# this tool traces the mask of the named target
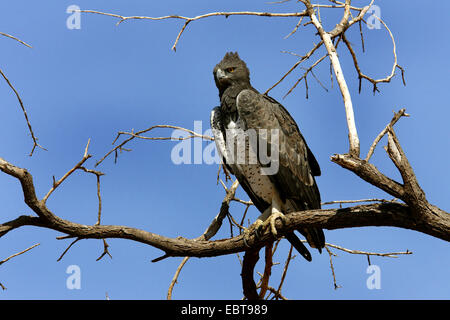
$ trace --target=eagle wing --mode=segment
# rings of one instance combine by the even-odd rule
[[[297,125],[286,109],[282,105],[272,98],[262,95],[251,90],[243,90],[237,98],[237,106],[240,118],[245,124],[248,129],[255,129],[257,133],[262,129],[267,130],[267,135],[263,136],[259,135],[260,141],[266,137],[267,146],[267,150],[271,150],[272,139],[269,130],[276,130],[278,134],[279,166],[278,171],[270,176],[270,178],[283,198],[293,200],[297,210],[303,210],[320,208],[320,194],[313,176],[320,175],[320,168],[315,158],[306,143]]]
[[[320,168],[317,161],[308,147],[295,121],[284,107],[274,99],[251,90],[244,90],[237,96],[237,109],[241,120],[247,129],[254,129],[258,135],[258,141],[263,141],[267,146],[267,151],[272,149],[272,129],[278,134],[278,169],[269,177],[283,200],[288,204],[287,212],[321,208],[320,194],[314,176],[320,175]],[[311,246],[317,248],[321,251],[325,244],[325,238],[322,230],[317,228],[303,228],[299,230],[306,238]],[[266,133],[262,135],[258,133],[261,129],[265,129]],[[272,162],[277,161],[276,157],[272,157]]]

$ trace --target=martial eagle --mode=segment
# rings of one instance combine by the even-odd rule
[[[314,176],[320,176],[320,168],[294,120],[285,108],[273,98],[259,93],[250,83],[250,74],[245,62],[240,59],[237,53],[228,52],[213,70],[214,79],[219,92],[220,106],[213,109],[211,115],[211,126],[215,139],[216,145],[226,169],[235,176],[261,214],[255,223],[256,230],[269,226],[276,237],[275,219],[289,213],[321,207],[320,194]],[[308,227],[297,229],[306,239],[310,246],[321,251],[325,244],[323,229]],[[284,236],[306,260],[311,261],[311,255],[293,231]],[[239,144],[239,139],[243,137],[244,144]],[[265,159],[260,158],[266,153]]]

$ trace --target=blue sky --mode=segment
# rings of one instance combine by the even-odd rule
[[[32,143],[16,98],[4,81],[0,81],[1,112],[0,121],[0,156],[18,166],[27,168],[33,175],[38,195],[43,198],[51,186],[53,175],[59,178],[81,159],[87,140],[91,138],[89,168],[110,149],[118,130],[144,129],[157,124],[169,124],[193,129],[194,121],[203,121],[203,130],[208,130],[210,110],[219,103],[211,70],[227,51],[238,51],[250,69],[253,86],[263,92],[275,83],[298,59],[282,51],[305,54],[318,39],[312,26],[302,26],[291,38],[283,39],[297,24],[297,18],[215,17],[192,22],[181,37],[176,53],[170,49],[182,25],[182,21],[128,21],[117,27],[115,18],[83,14],[79,31],[66,28],[67,6],[75,4],[82,8],[129,15],[157,16],[175,14],[190,16],[219,11],[256,11],[289,12],[303,10],[295,1],[275,5],[260,1],[137,1],[33,1],[18,0],[0,3],[0,31],[14,35],[32,45],[32,49],[1,36],[0,67],[20,93],[39,141],[48,151],[37,150],[32,158],[28,157]],[[395,128],[403,147],[430,202],[449,212],[449,103],[448,16],[450,2],[442,0],[433,2],[432,18],[424,16],[423,1],[381,1],[375,1],[396,40],[399,63],[406,71],[406,88],[399,74],[390,83],[379,85],[380,92],[373,96],[371,85],[363,81],[362,93],[358,95],[358,82],[349,53],[339,49],[342,66],[352,95],[362,152],[365,156],[372,141],[390,120],[394,112],[405,106],[411,117],[401,119]],[[0,299],[104,299],[106,294],[112,299],[164,299],[171,280],[181,258],[170,258],[155,264],[149,261],[162,254],[161,250],[126,240],[108,239],[113,258],[105,257],[99,262],[94,261],[103,251],[102,240],[83,240],[74,245],[60,262],[55,261],[71,242],[55,238],[61,234],[50,230],[24,227],[0,238],[0,260],[37,243],[38,247],[0,266],[0,280],[8,289],[0,292]],[[369,227],[325,231],[327,242],[348,248],[374,252],[413,251],[412,255],[390,258],[372,257],[370,261],[381,269],[381,290],[367,290],[367,257],[338,252],[333,261],[340,290],[334,290],[328,254],[314,251],[312,264],[298,258],[292,261],[282,293],[290,299],[448,299],[450,295],[450,249],[448,243],[414,231],[384,227]],[[216,182],[217,166],[204,164],[176,165],[169,158],[176,141],[137,141],[128,146],[134,150],[120,156],[117,165],[110,157],[97,168],[107,174],[102,179],[103,223],[132,226],[170,237],[183,236],[191,239],[201,234],[219,210],[225,192]],[[391,197],[329,161],[330,155],[348,151],[347,132],[343,103],[335,82],[331,88],[328,62],[324,61],[314,72],[329,91],[327,92],[309,75],[309,99],[305,99],[304,82],[287,98],[281,99],[303,72],[300,68],[270,93],[292,113],[321,166],[323,175],[318,179],[323,201]],[[240,299],[242,294],[239,262],[235,254],[213,258],[191,259],[184,268],[173,293],[173,299]],[[48,206],[60,217],[84,224],[95,224],[97,215],[96,177],[77,171],[48,199]],[[385,77],[393,67],[392,44],[386,29],[364,29],[366,52],[361,52],[358,27],[347,34],[358,53],[363,71],[375,77]],[[23,202],[20,185],[14,178],[1,174],[0,179],[1,222],[6,222],[30,211]],[[381,147],[387,142],[383,139],[371,161],[382,171],[394,179],[401,178]],[[80,266],[81,289],[68,290],[66,269],[72,265]],[[337,13],[321,11],[329,30],[341,19]],[[290,245],[283,240],[275,260],[284,263]],[[280,265],[273,268],[272,285],[277,286],[282,270]],[[232,204],[231,213],[240,218],[244,208],[238,204]],[[215,239],[230,237],[227,221]],[[171,130],[155,132],[157,136],[170,136]],[[248,216],[254,220],[258,214],[253,207]],[[246,200],[246,196],[240,189],[237,195]],[[355,1],[356,6],[370,1]],[[323,56],[323,48],[314,58]]]

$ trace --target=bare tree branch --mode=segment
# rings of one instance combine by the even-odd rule
[[[63,252],[57,260],[58,262],[62,260],[62,259],[65,255],[75,243],[76,243],[80,240],[82,240],[82,238],[78,238],[80,237],[77,238],[69,244],[69,245]]]
[[[329,255],[330,268],[332,273],[334,289],[336,290],[342,286],[338,285],[337,285],[335,272],[332,258],[333,256],[337,256],[327,247],[329,246],[325,246],[325,248],[327,252]]]
[[[381,22],[388,32],[391,38],[393,45],[393,51],[394,61],[392,69],[390,74],[384,78],[378,79],[374,79],[366,75],[362,72],[357,59],[356,54],[353,49],[350,43],[344,33],[342,36],[343,40],[351,54],[354,64],[356,70],[358,74],[359,82],[360,80],[359,88],[359,92],[361,92],[361,83],[362,79],[366,79],[373,84],[373,92],[378,91],[377,84],[380,83],[389,83],[394,76],[396,68],[401,69],[403,82],[405,85],[404,74],[404,70],[397,62],[396,44],[393,36],[390,30],[384,22],[384,21],[374,15],[375,18]]]
[[[33,246],[29,247],[28,248],[24,250],[14,254],[0,261],[0,265],[1,265],[6,262],[13,258],[22,254],[30,250],[39,245],[41,244],[39,243],[35,244]]]
[[[306,97],[308,100],[308,94],[307,77],[308,73],[314,74],[313,73],[312,71],[314,67],[315,67],[329,55],[327,54],[320,58],[315,62],[307,69],[306,70],[302,77],[299,78],[295,83],[288,91],[284,96],[283,98],[287,97],[296,87],[303,79],[305,80],[306,92]],[[323,87],[323,86],[317,78],[316,79]]]
[[[323,41],[322,41],[317,44],[307,53],[303,56],[302,55],[301,59],[296,62],[277,82],[264,92],[265,95],[279,84],[293,71],[303,62],[311,57],[314,53],[323,43]]]
[[[18,100],[28,126],[28,129],[31,135],[33,142],[33,146],[29,156],[32,156],[36,147],[38,147],[44,150],[46,150],[45,148],[40,145],[39,145],[37,137],[35,135],[30,123],[27,112],[25,108],[21,98],[19,94],[8,78],[6,76],[0,68],[0,73],[11,89],[12,89],[16,96]]]
[[[201,236],[198,237],[194,240],[208,240],[212,238],[216,234],[220,228],[222,224],[223,219],[229,214],[229,204],[233,199],[239,184],[238,180],[235,180],[229,189],[224,186],[226,194],[222,202],[221,207],[219,213],[213,220],[210,225]],[[182,268],[186,264],[190,257],[186,255],[178,267],[175,273],[168,290],[167,296],[167,300],[171,300],[174,286],[176,283]]]
[[[409,117],[410,115],[405,112],[407,110],[404,108],[397,113],[395,113],[393,118],[389,124],[385,127],[375,139],[371,146],[365,159],[365,161],[369,161],[374,151],[376,146],[386,133],[388,132],[389,128],[392,128],[395,124],[402,116]]]
[[[313,68],[326,58],[330,58],[330,75],[333,82],[333,69],[344,102],[349,136],[349,153],[334,155],[331,160],[356,174],[364,180],[393,196],[395,200],[371,199],[330,201],[322,205],[367,202],[382,202],[335,209],[318,209],[291,213],[282,221],[275,222],[280,237],[287,232],[306,226],[332,230],[343,228],[370,226],[391,226],[419,231],[450,242],[450,214],[429,203],[400,144],[393,127],[402,116],[408,116],[402,108],[375,139],[364,160],[360,158],[360,144],[355,122],[352,100],[337,53],[337,45],[342,38],[350,53],[360,81],[364,78],[374,85],[374,93],[379,82],[390,82],[397,68],[401,70],[404,83],[404,69],[398,65],[395,40],[389,28],[380,18],[376,17],[388,32],[393,44],[394,63],[390,74],[383,79],[374,79],[362,73],[356,54],[345,34],[346,30],[355,23],[359,24],[363,52],[364,44],[361,23],[373,2],[362,8],[351,6],[351,1],[329,0],[333,5],[312,4],[310,0],[298,0],[307,7],[304,11],[295,13],[239,12],[214,12],[192,17],[173,15],[157,17],[135,16],[126,16],[90,10],[79,10],[79,12],[98,14],[118,18],[117,25],[127,20],[157,20],[176,19],[184,21],[172,47],[175,52],[177,45],[190,22],[209,17],[238,15],[274,17],[298,17],[298,22],[286,38],[297,32],[305,16],[311,20],[303,25],[313,24],[316,29],[321,41],[295,63],[265,94],[279,84],[303,62],[309,59],[323,44],[327,52],[307,69],[290,90],[287,95],[304,79],[308,98],[307,76],[310,72],[323,87],[321,82],[314,75]],[[183,267],[190,257],[208,257],[245,252],[241,274],[244,294],[247,299],[261,299],[272,294],[274,299],[285,299],[281,291],[292,255],[292,245],[288,255],[278,289],[271,287],[269,283],[274,254],[278,243],[273,247],[273,235],[268,231],[262,235],[242,235],[243,223],[248,209],[253,203],[236,198],[237,179],[229,189],[221,180],[226,192],[219,213],[201,236],[194,239],[164,237],[144,230],[122,226],[100,225],[102,204],[100,190],[100,177],[103,173],[85,168],[83,164],[92,156],[88,154],[89,140],[83,158],[58,181],[53,180],[53,186],[41,201],[37,198],[33,178],[29,172],[0,158],[0,170],[6,174],[15,177],[21,184],[25,203],[37,216],[20,216],[13,220],[0,224],[0,237],[15,229],[29,225],[55,230],[66,234],[56,239],[74,239],[61,255],[58,262],[76,242],[82,239],[102,239],[104,249],[98,260],[109,254],[106,238],[122,238],[143,243],[164,251],[164,255],[152,261],[156,262],[169,257],[185,257],[177,269],[168,290],[167,298],[171,299],[173,289]],[[47,198],[77,169],[97,175],[98,218],[95,225],[86,225],[72,222],[61,218],[49,210],[46,204]],[[130,151],[123,146],[135,138],[146,140],[175,140],[170,137],[149,137],[142,135],[156,128],[178,129],[191,134],[176,140],[196,138],[214,140],[209,137],[185,128],[167,125],[157,125],[137,132],[118,132],[113,144],[122,136],[129,136],[98,161],[97,166],[113,152],[117,157],[117,151]],[[373,165],[368,162],[381,138],[387,134],[388,142],[385,150],[402,177],[402,184],[384,175]],[[332,257],[336,256],[330,248],[353,254],[366,255],[370,262],[370,255],[394,258],[402,254],[411,254],[411,251],[379,253],[348,249],[327,243],[326,248],[329,255],[334,287],[338,288]],[[340,22],[329,32],[325,32],[320,15],[320,8],[344,8]],[[20,96],[4,73],[0,70],[2,76],[17,96],[34,143],[30,156],[36,147],[40,147],[33,132]],[[255,265],[259,259],[259,251],[264,245],[266,249],[264,274],[260,274],[260,281],[256,284],[253,277]],[[226,215],[230,220],[231,238],[213,241],[209,240],[218,232]],[[240,224],[229,214],[229,205],[232,200],[247,206]],[[32,47],[19,39],[0,31],[0,35],[13,39],[27,46]],[[0,265],[13,257],[30,250],[37,244],[0,262]],[[233,236],[233,226],[239,227],[239,236]],[[400,198],[404,203],[396,202]]]
[[[264,299],[265,296],[268,289],[270,276],[271,276],[271,269],[273,265],[272,256],[273,258],[273,243],[271,243],[265,246],[265,263],[264,272],[261,278],[261,280],[259,296],[260,299]]]
[[[39,243],[36,244],[20,252],[14,254],[0,261],[0,266],[4,263],[15,257],[25,253],[26,252],[34,248],[39,245],[41,244]],[[0,281],[0,287],[2,290],[6,290],[6,288]]]
[[[113,153],[116,153],[116,159],[117,157],[117,151],[122,150],[125,145],[132,140],[136,138],[147,140],[185,140],[193,138],[201,138],[201,139],[213,141],[215,139],[209,136],[200,134],[188,129],[182,127],[170,125],[155,125],[145,129],[141,130],[137,132],[129,132],[119,131],[116,137],[113,142],[113,145],[122,135],[126,135],[130,136],[104,155],[100,160],[96,162],[95,166],[97,166],[104,161],[107,157]],[[190,136],[176,138],[168,137],[150,137],[142,136],[142,134],[149,132],[158,128],[167,128],[184,131],[190,134]]]
[[[137,19],[138,20],[157,20],[176,19],[185,20],[185,22],[180,30],[172,47],[172,50],[176,51],[176,48],[182,34],[186,28],[189,23],[193,21],[214,16],[224,16],[227,18],[230,16],[238,15],[242,16],[252,16],[275,17],[301,17],[306,15],[305,11],[301,12],[287,13],[280,13],[258,12],[245,11],[241,12],[214,12],[196,16],[194,17],[188,17],[177,15],[171,15],[158,17],[138,16],[124,16],[116,14],[108,13],[92,10],[77,10],[78,12],[98,14],[113,17],[120,19],[116,25],[118,25],[123,22],[129,20]]]
[[[81,169],[83,164],[92,156],[87,153],[90,142],[90,138],[87,143],[83,157],[80,161],[61,178],[57,181],[54,180],[52,188],[47,193],[42,200],[45,203],[49,197],[63,181],[69,177],[75,170],[80,169]]]
[[[281,278],[279,285],[276,291],[274,296],[276,297],[280,296],[281,298],[281,290],[284,283],[288,268],[291,260],[292,260],[292,255],[293,247],[291,244],[290,248],[285,264]]]
[[[347,253],[354,254],[372,256],[376,256],[392,258],[397,258],[399,254],[400,255],[408,255],[414,253],[408,250],[407,250],[403,252],[392,252],[384,253],[368,252],[359,250],[349,249],[334,244],[326,243],[326,244],[327,247],[331,247]]]
[[[340,204],[340,205],[345,203],[347,204],[350,203],[355,203],[374,202],[393,202],[397,200],[395,198],[391,200],[381,199],[374,198],[372,199],[367,199],[349,200],[340,200],[325,202],[321,203],[322,207],[323,205]]]
[[[284,39],[287,39],[288,38],[296,32],[301,24],[304,17],[303,15],[302,18],[301,16],[298,22],[294,28],[289,34],[284,37]]]
[[[72,237],[91,239],[121,238],[136,241],[150,245],[165,251],[167,256],[194,256],[198,257],[215,256],[248,250],[247,243],[253,248],[260,248],[274,239],[269,231],[257,239],[254,234],[250,234],[246,245],[243,234],[229,239],[212,241],[177,238],[173,239],[142,230],[125,226],[103,225],[96,225],[90,226],[76,223],[60,218],[50,211],[42,200],[38,200],[35,191],[32,176],[24,169],[19,168],[0,158],[0,170],[18,179],[22,186],[25,202],[37,215],[40,219],[27,218],[17,219],[0,225],[0,235],[2,236],[19,227],[26,225],[34,225],[59,231]],[[394,226],[419,231],[450,242],[450,215],[433,206],[429,206],[428,210],[436,210],[427,214],[435,214],[435,219],[427,218],[424,222],[417,219],[418,214],[411,214],[412,209],[408,204],[392,203],[382,203],[378,204],[364,205],[341,209],[313,210],[292,213],[286,216],[286,223],[277,220],[276,227],[280,235],[305,225],[329,229],[368,226]]]
[[[96,176],[97,184],[97,188],[98,208],[98,213],[97,220],[96,224],[100,224],[101,219],[102,203],[100,185],[100,177],[105,174],[103,173],[102,172],[90,169],[88,169],[82,166],[81,166],[78,168],[88,173],[91,173],[95,175]]]
[[[30,48],[32,48],[32,46],[16,37],[6,33],[0,32],[0,35],[10,38]]]
[[[257,287],[253,277],[254,271],[255,266],[259,259],[259,248],[255,249],[246,249],[243,260],[241,276],[242,282],[243,291],[244,295],[247,300],[259,300],[261,299],[257,291]]]
[[[302,0],[307,9],[307,12],[312,22],[316,28],[326,48],[341,92],[344,102],[346,114],[347,124],[349,132],[349,153],[355,156],[359,156],[360,150],[359,138],[357,132],[354,115],[353,106],[350,93],[346,82],[344,76],[336,50],[332,40],[332,34],[325,31],[323,27],[317,18],[315,11],[309,0]],[[345,11],[344,16],[342,20],[341,23],[336,26],[335,30],[342,30],[339,32],[333,33],[333,36],[336,36],[343,32],[344,28],[339,26],[344,26],[347,24],[342,21],[346,20],[347,22],[350,10],[349,5],[350,1],[346,0]]]
[[[108,251],[109,246],[105,239],[103,239],[103,243],[104,249],[103,253],[95,260],[97,261],[101,260],[106,254],[112,259],[112,255],[110,254],[109,249]]]
[[[169,287],[167,295],[167,300],[171,300],[172,298],[172,294],[174,286],[177,282],[177,280],[181,271],[181,270],[189,259],[189,257],[187,256],[185,257],[184,257],[182,261],[177,268],[172,280]]]

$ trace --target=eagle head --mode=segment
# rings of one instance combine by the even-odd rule
[[[249,70],[243,60],[241,60],[237,52],[228,52],[220,62],[214,67],[213,73],[216,85],[218,89],[222,92],[230,86],[237,84],[246,85],[250,85],[250,76]]]

